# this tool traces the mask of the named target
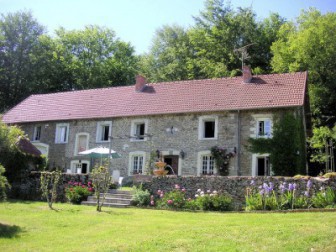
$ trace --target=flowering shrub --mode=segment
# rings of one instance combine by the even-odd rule
[[[235,156],[235,152],[227,152],[227,149],[221,147],[215,146],[214,145],[211,149],[211,153],[215,160],[218,167],[219,174],[223,176],[225,176],[229,175],[229,164],[230,158]]]
[[[158,189],[157,194],[160,198],[157,204],[157,206],[162,208],[179,209],[183,209],[185,205],[186,201],[185,194],[185,188],[180,188],[180,186],[176,184],[174,190],[171,191],[165,194],[163,191],[159,190]],[[154,200],[154,197],[152,197],[152,200]]]
[[[318,193],[314,194],[312,188],[313,184],[311,180],[308,180],[304,191],[300,193],[297,187],[297,183],[290,183],[284,182],[279,185],[278,192],[275,191],[272,183],[270,182],[269,184],[265,183],[257,188],[254,181],[252,179],[250,187],[247,188],[246,199],[246,210],[276,210],[299,209],[307,209],[313,207],[323,208],[326,207],[336,207],[336,193],[330,188],[321,188]]]
[[[88,196],[92,195],[94,191],[94,189],[91,182],[88,182],[88,185],[80,183],[82,182],[77,182],[69,181],[65,191],[66,196],[69,201],[74,204],[79,204],[84,200],[86,200]]]

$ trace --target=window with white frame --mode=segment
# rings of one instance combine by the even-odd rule
[[[89,133],[77,133],[76,136],[75,147],[74,151],[74,155],[78,155],[78,153],[84,151],[88,149],[89,145]]]
[[[132,136],[131,140],[134,141],[143,141],[147,140],[146,134],[147,135],[148,124],[148,120],[134,120],[132,121],[131,130],[131,136]]]
[[[264,137],[268,138],[272,136],[272,124],[270,119],[259,119],[257,122],[257,137]]]
[[[144,172],[145,156],[145,152],[139,151],[137,152],[131,152],[129,155],[129,175],[136,174],[143,174]]]
[[[108,142],[109,140],[109,136],[111,136],[112,124],[112,122],[110,121],[101,121],[103,122],[98,122],[97,125],[96,141],[99,142]]]
[[[33,139],[31,140],[36,141],[40,141],[41,136],[41,132],[42,128],[41,126],[35,126],[34,128]]]
[[[199,138],[200,140],[209,139],[217,139],[218,131],[218,117],[216,116],[203,116],[199,118]]]
[[[68,142],[69,130],[69,124],[67,123],[60,123],[62,124],[57,124],[56,127],[55,143],[66,143]]]
[[[214,159],[212,155],[203,155],[202,158],[202,174],[205,175],[213,175],[214,173]]]
[[[198,176],[203,175],[212,175],[217,173],[217,170],[215,166],[215,161],[212,155],[210,150],[204,150],[206,151],[201,151],[197,153],[197,174]]]
[[[90,172],[90,161],[84,160],[74,160],[72,161],[71,162],[71,172],[74,173],[82,174],[86,174]]]

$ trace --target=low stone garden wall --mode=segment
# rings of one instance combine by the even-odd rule
[[[241,209],[245,202],[246,189],[251,186],[251,181],[254,180],[256,186],[260,186],[265,182],[267,183],[272,182],[275,189],[278,189],[280,184],[284,182],[291,183],[296,183],[298,192],[303,194],[306,189],[308,178],[302,178],[298,179],[291,177],[246,177],[230,176],[226,177],[220,176],[201,176],[203,177],[183,176],[179,177],[175,176],[167,176],[163,177],[153,177],[152,182],[142,182],[143,189],[148,189],[153,195],[159,190],[163,190],[166,192],[173,190],[176,184],[186,189],[187,197],[195,198],[194,197],[199,188],[205,192],[209,190],[212,191],[216,190],[216,191],[230,195],[232,198],[234,203],[234,207],[236,210]],[[330,187],[336,190],[336,178],[325,179],[312,177],[311,180],[313,184],[312,189],[314,192],[318,191],[321,187]]]
[[[10,191],[8,193],[8,198],[27,200],[41,200],[40,179],[40,172],[33,172],[26,176],[27,177],[22,178],[18,181],[12,182]],[[80,182],[87,184],[89,177],[88,175],[70,174],[63,174],[57,190],[58,197],[58,201],[65,202],[66,200],[64,192],[65,188],[69,181],[73,181]]]

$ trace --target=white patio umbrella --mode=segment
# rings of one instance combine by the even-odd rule
[[[78,153],[78,154],[82,155],[86,155],[90,157],[91,158],[100,158],[100,162],[102,165],[102,159],[103,157],[106,158],[110,157],[114,159],[116,158],[120,158],[121,157],[120,154],[113,150],[110,152],[109,148],[104,147],[100,146],[101,147],[98,147],[83,151]]]

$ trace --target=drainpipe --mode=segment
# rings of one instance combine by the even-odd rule
[[[112,174],[111,167],[111,155],[112,145],[112,141],[113,137],[111,136],[109,136],[109,149],[108,164],[108,170],[110,174]]]
[[[240,176],[241,176],[241,119],[240,110],[237,110],[237,175]]]

